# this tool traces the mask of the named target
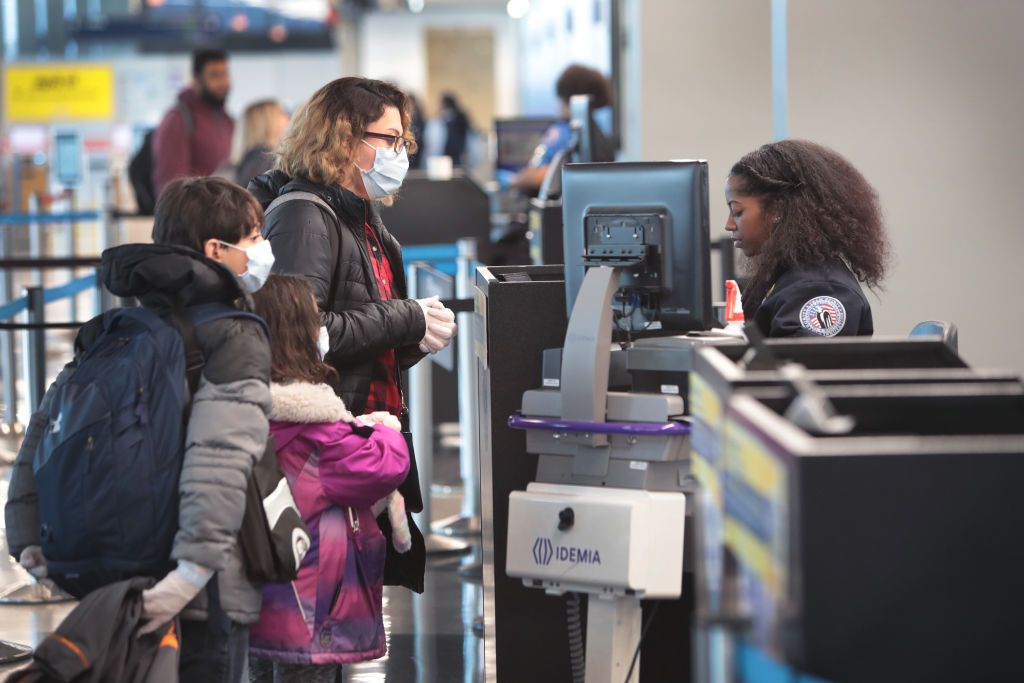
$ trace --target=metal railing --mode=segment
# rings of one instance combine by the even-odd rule
[[[37,285],[26,287],[22,296],[0,304],[0,392],[3,404],[2,431],[9,433],[21,428],[17,419],[18,393],[18,368],[15,333],[22,332],[22,377],[28,390],[29,413],[35,410],[41,401],[46,389],[46,333],[50,330],[75,330],[85,323],[77,320],[47,321],[46,305],[64,300],[75,300],[79,294],[92,290],[97,291],[94,313],[99,314],[113,305],[113,298],[100,286],[98,268],[99,258],[74,258],[70,259],[0,259],[0,267],[6,279],[14,270],[33,270],[40,273],[47,270],[70,268],[94,268],[93,272],[73,279],[61,285],[48,288]],[[25,322],[10,322],[21,314],[25,314]]]
[[[42,397],[37,388],[40,381],[45,383],[45,331],[52,329],[73,329],[79,326],[78,295],[99,286],[96,272],[83,276],[78,271],[84,268],[97,268],[99,261],[98,257],[78,258],[79,244],[86,223],[94,226],[94,248],[100,252],[118,240],[118,236],[111,233],[112,222],[105,211],[75,211],[72,200],[69,211],[57,213],[39,213],[37,198],[31,197],[28,212],[0,214],[0,384],[3,412],[0,416],[0,432],[8,433],[19,428],[17,416],[18,397],[16,332],[23,332],[26,363],[25,377],[29,386],[30,410],[36,406],[35,399]],[[45,305],[60,300],[68,301],[69,319],[58,323],[45,321]],[[45,272],[67,269],[68,279],[64,284],[30,293],[33,288],[43,288]],[[15,274],[19,270],[28,271],[27,286],[17,297]],[[95,313],[109,305],[109,298],[102,295],[96,297]],[[27,254],[24,245],[20,254],[15,254],[14,244],[18,236],[23,246],[27,236]],[[52,242],[54,251],[64,252],[58,257],[46,253],[47,242]],[[43,367],[41,380],[31,374]],[[28,316],[25,322],[14,321],[21,314]],[[25,230],[27,235],[16,235],[20,229]],[[44,349],[43,355],[35,353],[40,347]]]

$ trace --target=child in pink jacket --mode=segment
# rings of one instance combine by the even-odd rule
[[[255,296],[256,312],[267,321],[271,334],[272,372],[270,430],[275,439],[280,463],[311,537],[311,546],[293,583],[266,585],[263,590],[263,606],[259,622],[252,627],[250,638],[250,680],[270,683],[274,681],[340,681],[340,664],[380,658],[386,650],[382,611],[383,574],[386,542],[375,520],[374,503],[391,499],[393,518],[403,505],[395,489],[405,479],[409,466],[409,455],[402,434],[389,426],[387,416],[376,415],[355,419],[325,382],[334,370],[324,364],[318,347],[319,319],[311,288],[302,278],[273,275]]]

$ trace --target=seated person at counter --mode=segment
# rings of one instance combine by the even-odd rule
[[[512,179],[511,186],[532,194],[536,193],[543,183],[550,165],[558,153],[568,148],[572,140],[572,131],[570,123],[570,99],[576,95],[590,95],[591,107],[598,112],[595,118],[601,118],[602,111],[610,115],[610,107],[613,99],[611,83],[600,71],[580,65],[571,65],[562,72],[556,83],[556,92],[561,102],[560,120],[550,126],[537,147],[528,165]],[[614,161],[614,152],[608,140],[601,137],[601,150],[594,150],[598,160]]]
[[[873,334],[872,311],[859,283],[877,287],[885,276],[889,248],[876,191],[850,162],[829,148],[804,140],[786,140],[765,145],[743,157],[731,168],[724,193],[730,212],[724,229],[731,234],[735,245],[750,259],[750,274],[742,295],[745,318],[769,337],[810,336],[832,337]]]

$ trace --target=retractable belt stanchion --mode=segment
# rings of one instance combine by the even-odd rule
[[[480,523],[478,425],[479,416],[473,347],[472,311],[457,312],[458,335],[456,340],[457,354],[458,399],[460,432],[460,477],[463,483],[463,499],[460,514],[439,521],[432,526],[433,532],[451,536],[474,537],[480,534]],[[471,299],[473,286],[472,278],[473,265],[476,260],[476,241],[472,239],[459,240],[455,285],[456,299],[463,301]]]
[[[3,426],[4,433],[14,431],[17,421],[16,364],[14,330],[1,330],[0,335],[0,374],[2,374]],[[14,289],[12,269],[4,269],[0,275],[0,303],[6,303],[12,299]],[[0,258],[10,258],[12,249],[11,226],[0,224]]]
[[[424,533],[427,556],[468,552],[470,548],[467,544],[456,539],[439,535],[431,532],[434,441],[434,431],[432,401],[432,379],[433,367],[432,358],[428,356],[408,370],[410,427],[417,461],[424,508],[416,517],[417,524]],[[417,265],[413,262],[407,268],[408,298],[418,298]]]

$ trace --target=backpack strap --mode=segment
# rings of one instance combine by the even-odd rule
[[[181,303],[176,301],[168,316],[168,320],[177,330],[181,336],[184,346],[186,375],[189,391],[190,401],[197,391],[202,370],[205,364],[205,360],[196,335],[195,325],[188,311]]]
[[[294,201],[309,201],[327,210],[334,219],[337,220],[337,216],[334,210],[327,202],[317,195],[311,192],[303,191],[293,191],[281,195],[276,198],[269,204],[265,210],[265,215],[268,215],[283,204]]]
[[[190,396],[194,396],[198,388],[205,361],[196,333],[196,328],[214,321],[229,318],[241,318],[253,320],[261,326],[269,339],[269,329],[262,318],[252,313],[243,311],[223,303],[210,303],[186,307],[177,302],[169,315],[170,322],[181,334],[185,350],[186,372]]]
[[[281,194],[270,203],[265,210],[265,217],[269,217],[272,212],[284,204],[293,201],[310,201],[328,212],[335,222],[337,228],[334,236],[338,240],[332,239],[330,232],[327,237],[331,243],[332,251],[336,249],[336,256],[328,289],[328,299],[326,308],[327,312],[333,311],[341,258],[340,236],[341,222],[337,214],[327,201],[312,192],[296,190]]]
[[[188,311],[194,328],[219,320],[231,318],[238,319],[247,319],[258,323],[263,330],[269,341],[270,333],[267,324],[261,317],[253,313],[241,310],[229,305],[221,303],[209,303],[189,307]],[[204,358],[196,373],[193,386],[198,390],[199,376],[205,363]],[[193,380],[190,374],[190,387]],[[194,396],[195,389],[191,392]]]
[[[254,313],[238,309],[224,303],[208,303],[189,307],[187,310],[190,314],[192,324],[197,327],[220,319],[233,318],[249,319],[259,324],[269,338],[269,329],[264,319]]]

